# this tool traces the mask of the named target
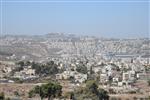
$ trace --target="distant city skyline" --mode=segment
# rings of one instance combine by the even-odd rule
[[[95,36],[101,37],[114,38],[131,38],[150,37],[149,34],[149,22],[150,24],[149,15],[149,11],[150,9],[149,4],[150,2],[147,0],[142,1],[138,0],[131,0],[133,1],[127,0],[122,1],[117,0],[95,1],[86,0],[78,1],[71,1],[61,0],[55,1],[49,0],[45,1],[35,0],[30,1],[20,0],[21,1],[13,0],[10,1],[6,0],[1,0],[1,5],[0,9],[1,13],[1,34],[5,35],[6,34],[31,35],[40,35],[50,33],[67,33],[67,34],[71,33],[71,34]]]

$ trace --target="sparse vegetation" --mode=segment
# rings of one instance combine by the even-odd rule
[[[109,100],[109,97],[107,91],[106,91],[103,89],[99,89],[97,84],[94,80],[90,80],[86,82],[86,87],[84,88],[77,89],[74,94],[74,97],[78,100],[84,100],[88,99],[95,100]]]
[[[45,64],[33,63],[32,64],[32,68],[35,69],[36,74],[43,75],[52,75],[58,73],[58,67],[57,69],[58,65],[53,62],[55,61],[51,61]]]
[[[33,97],[36,93],[37,94],[41,97],[41,99],[45,98],[49,98],[47,99],[50,100],[55,97],[60,97],[62,92],[62,86],[57,83],[51,82],[49,82],[49,83],[41,85],[42,86],[37,86],[32,90],[29,92],[29,97]]]

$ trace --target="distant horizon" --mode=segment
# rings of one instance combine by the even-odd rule
[[[88,35],[82,34],[82,35],[70,33],[63,33],[61,32],[59,33],[65,35],[73,35],[79,37],[93,37],[98,38],[111,39],[146,39],[146,38],[150,39],[150,37],[126,37],[122,38],[114,37],[106,37],[100,36]],[[59,34],[58,32],[49,32],[51,33],[39,34],[1,34],[0,37],[3,36],[1,37],[6,36],[28,36],[26,37],[30,36],[28,37],[33,36],[45,36],[52,33],[55,34]]]
[[[147,0],[142,1],[140,0],[131,0],[133,1],[125,0],[121,1],[119,0],[115,0],[115,2],[112,1],[114,0],[108,0],[104,1],[102,0],[98,1],[82,0],[82,2],[77,0],[78,1],[65,0],[66,2],[59,0],[53,1],[55,0],[48,0],[41,2],[43,1],[37,0],[28,1],[20,0],[21,1],[15,0],[7,0],[0,2],[1,6],[0,8],[1,12],[1,25],[0,23],[1,29],[0,34],[3,35],[8,35],[6,34],[13,35],[44,35],[48,33],[62,33],[80,35],[94,36],[98,37],[111,38],[150,38],[150,33],[149,24],[150,22],[149,17],[149,11],[150,9],[149,4],[150,2]]]

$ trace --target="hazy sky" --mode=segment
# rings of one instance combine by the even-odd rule
[[[69,1],[69,2],[62,0],[59,1],[61,2],[57,2],[54,0],[48,0],[43,2],[39,0],[33,0],[29,2],[25,0],[21,2],[17,2],[16,0],[9,0],[12,2],[9,2],[5,0],[1,3],[1,10],[2,28],[1,30],[2,34],[46,34],[52,32],[56,32],[69,33],[87,35],[93,35],[101,37],[115,37],[119,38],[134,37],[148,37],[149,31],[149,27],[148,23],[150,22],[149,19],[149,6],[150,2],[141,0],[133,0],[128,2],[121,0],[118,2],[113,0],[109,0],[110,2],[105,1],[105,0],[100,2],[97,0],[98,2],[91,0],[81,1],[77,2],[76,0]]]

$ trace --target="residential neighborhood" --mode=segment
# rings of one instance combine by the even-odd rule
[[[1,44],[2,48],[0,52],[1,52],[0,70],[1,74],[1,85],[7,84],[11,85],[12,84],[33,84],[31,85],[44,84],[46,82],[51,80],[59,82],[62,85],[64,93],[75,91],[79,87],[85,87],[85,83],[90,80],[95,80],[97,83],[99,88],[103,88],[105,90],[111,95],[125,94],[129,94],[146,95],[145,98],[148,98],[150,95],[150,57],[149,53],[150,47],[148,39],[131,39],[127,40],[123,39],[124,40],[116,39],[117,40],[111,39],[100,39],[93,37],[77,37],[68,35],[60,34],[48,34],[49,38],[42,37],[38,37],[34,39],[31,37],[21,37],[9,36],[1,37]],[[3,87],[0,92],[7,92],[7,87]],[[11,47],[9,45],[14,46],[14,51],[11,49],[5,49]],[[33,51],[30,49],[34,49],[34,52],[29,52],[28,50]],[[26,48],[23,52],[21,48]],[[19,48],[16,46],[19,45]],[[17,47],[15,50],[15,46]],[[27,95],[27,93],[24,94]]]

